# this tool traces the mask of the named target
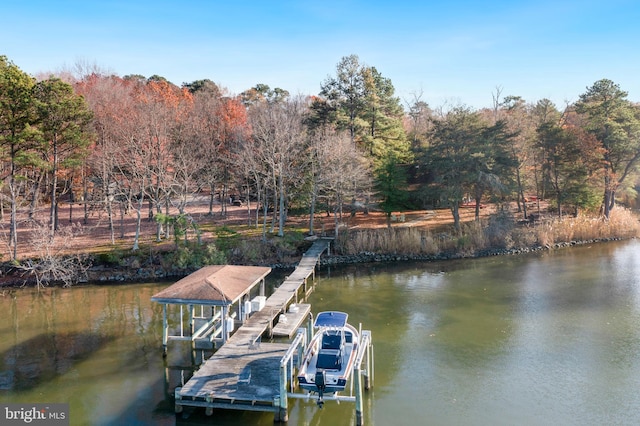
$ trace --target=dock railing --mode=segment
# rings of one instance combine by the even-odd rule
[[[360,330],[358,349],[353,367],[350,395],[341,395],[337,393],[327,396],[323,396],[323,401],[355,402],[356,420],[356,426],[364,426],[364,411],[363,390],[369,390],[373,385],[374,363],[372,335],[370,330]],[[279,414],[276,414],[276,421],[287,422],[287,398],[310,400],[319,398],[310,392],[302,393],[294,392],[294,376],[289,377],[289,373],[293,367],[293,363],[288,357],[292,357],[296,349],[295,343],[302,333],[299,328],[298,334],[288,352],[282,359],[280,365],[281,370],[280,383],[280,397],[278,398]],[[299,351],[297,368],[299,368],[303,353]],[[290,391],[286,391],[288,380],[291,380]],[[306,341],[306,333],[304,341]]]
[[[289,393],[293,393],[295,385],[295,372],[299,369],[301,361],[303,357],[303,353],[307,345],[307,330],[304,328],[299,328],[297,334],[285,355],[280,359],[280,395],[273,404],[279,408],[274,417],[276,422],[288,422],[288,397]],[[296,364],[294,369],[294,355],[297,355]]]

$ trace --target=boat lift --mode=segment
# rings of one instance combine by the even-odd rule
[[[356,417],[356,426],[364,426],[364,417],[363,390],[368,390],[373,386],[374,366],[374,358],[371,331],[367,330],[360,330],[358,348],[351,376],[349,395],[336,393],[330,396],[322,395],[322,401],[350,402],[355,403]],[[288,422],[288,398],[307,400],[315,400],[321,408],[320,397],[316,392],[295,392],[296,377],[295,372],[300,366],[308,340],[308,331],[304,328],[299,328],[297,333],[288,350],[280,361],[280,396],[275,398],[274,405],[278,408],[275,412],[275,422]],[[297,362],[294,369],[294,357]]]

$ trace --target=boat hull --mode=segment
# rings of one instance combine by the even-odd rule
[[[327,344],[327,329],[321,329],[316,332],[305,352],[298,376],[298,384],[301,389],[311,392],[328,395],[344,390],[353,369],[358,347],[359,338],[357,330],[348,323],[339,330],[332,329],[329,333],[341,333],[343,338],[339,344]]]

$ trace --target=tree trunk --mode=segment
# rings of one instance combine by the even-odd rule
[[[215,184],[212,183],[210,186],[209,205],[209,210],[207,215],[209,216],[213,216],[213,210],[215,195]]]
[[[125,211],[125,207],[123,203],[120,203],[120,209],[119,207],[120,215],[120,238],[123,239],[125,238],[125,226],[124,219]],[[113,244],[115,244],[115,242],[113,239]]]
[[[57,137],[54,133],[52,144],[53,149],[52,168],[51,172],[52,174],[51,195],[50,218],[50,227],[51,235],[53,235],[58,228],[57,217],[57,168],[58,162],[57,141]]]
[[[88,186],[87,182],[88,180],[85,171],[84,166],[82,170],[83,172],[83,195],[82,199],[83,203],[83,224],[86,225],[88,224],[88,201],[87,203],[88,197]]]
[[[278,179],[279,191],[280,195],[279,198],[279,225],[278,236],[283,237],[284,235],[285,213],[285,204],[284,189],[283,178],[281,174]]]
[[[139,250],[139,242],[141,227],[141,211],[143,207],[144,197],[143,192],[139,198],[138,205],[136,209],[136,227],[134,241],[133,245],[132,250],[135,251]]]
[[[310,206],[310,210],[309,231],[309,236],[314,235],[314,218],[317,196],[317,184],[314,183],[314,184]]]
[[[16,260],[17,258],[17,204],[14,175],[12,173],[10,185],[11,206],[10,221],[10,240],[11,256],[11,260]]]
[[[459,205],[459,201],[454,201],[451,206],[451,210],[454,221],[454,227],[456,231],[460,231],[460,224]]]
[[[608,167],[605,171],[604,184],[605,182],[604,198],[603,202],[604,206],[604,217],[608,220],[610,216],[610,212],[612,204],[612,192],[610,188],[611,183],[611,179],[608,172],[609,172]]]
[[[265,200],[263,204],[263,220],[262,241],[266,243],[266,238],[267,218],[268,211],[267,194],[267,189],[265,185],[264,201]]]
[[[250,191],[248,183],[247,186],[246,194],[247,212],[247,222],[248,226],[251,226],[252,221],[251,220],[251,210]]]

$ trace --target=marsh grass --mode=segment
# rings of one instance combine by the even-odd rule
[[[519,223],[510,214],[502,213],[492,216],[487,220],[464,223],[459,231],[450,230],[436,233],[424,229],[405,227],[361,230],[363,231],[346,230],[340,235],[336,245],[338,252],[345,255],[352,255],[362,253],[377,253],[407,255],[434,255],[445,252],[455,252],[465,255],[470,255],[489,249],[509,249],[528,248],[536,246],[548,246],[559,243],[575,241],[584,241],[613,238],[618,239],[640,237],[640,223],[637,216],[629,210],[618,207],[612,211],[608,221],[596,216],[583,216],[560,219],[547,219],[535,224]]]
[[[618,207],[612,210],[608,221],[598,217],[584,215],[574,218],[565,219],[561,221],[557,219],[543,222],[534,228],[537,241],[541,245],[546,245],[563,242],[578,241],[583,241],[610,238],[632,238],[640,236],[640,223],[637,216],[633,214],[630,210]]]

